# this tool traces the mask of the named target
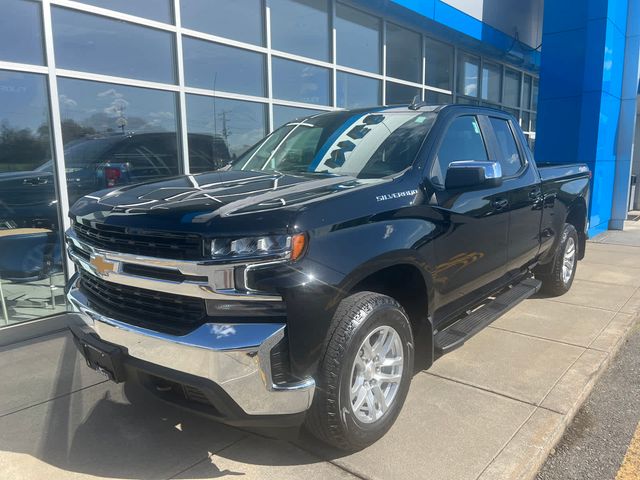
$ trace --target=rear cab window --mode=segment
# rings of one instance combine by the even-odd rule
[[[497,160],[500,164],[502,169],[502,173],[504,177],[508,177],[515,176],[522,168],[524,164],[509,121],[506,119],[495,117],[488,117],[495,136],[498,149],[498,156]]]

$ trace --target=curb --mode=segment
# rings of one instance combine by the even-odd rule
[[[633,318],[610,351],[607,353],[606,357],[585,385],[571,408],[563,417],[553,430],[548,433],[548,438],[535,455],[524,465],[519,465],[516,472],[506,477],[510,480],[535,480],[540,469],[545,462],[549,455],[556,447],[562,438],[567,428],[572,422],[578,412],[588,398],[594,387],[602,375],[617,355],[621,347],[628,337],[633,329],[640,326],[640,312],[633,314]],[[523,424],[521,429],[527,425],[535,413],[541,410],[549,410],[539,406]],[[493,462],[487,467],[487,471],[493,463]]]

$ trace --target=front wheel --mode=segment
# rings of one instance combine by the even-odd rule
[[[391,297],[371,292],[360,292],[348,297],[341,302],[332,321],[330,335],[317,377],[318,383],[313,404],[306,420],[306,428],[322,441],[344,450],[356,450],[368,446],[384,435],[396,420],[407,395],[413,370],[414,352],[412,331],[408,317],[401,306]]]
[[[574,279],[577,265],[578,251],[578,235],[573,225],[569,224],[565,224],[554,260],[542,270],[536,271],[536,277],[542,281],[542,291],[547,294],[553,296],[559,296],[564,294],[570,289]]]

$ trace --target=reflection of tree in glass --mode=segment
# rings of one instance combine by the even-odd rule
[[[50,157],[50,146],[47,125],[42,125],[35,132],[28,128],[14,128],[5,122],[0,125],[0,171],[18,171],[31,170],[43,163],[43,161]]]

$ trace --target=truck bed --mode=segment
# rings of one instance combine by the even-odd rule
[[[578,177],[589,176],[590,174],[587,164],[577,163],[567,163],[563,164],[559,163],[537,162],[537,165],[542,182],[547,182],[562,179],[568,179]]]

